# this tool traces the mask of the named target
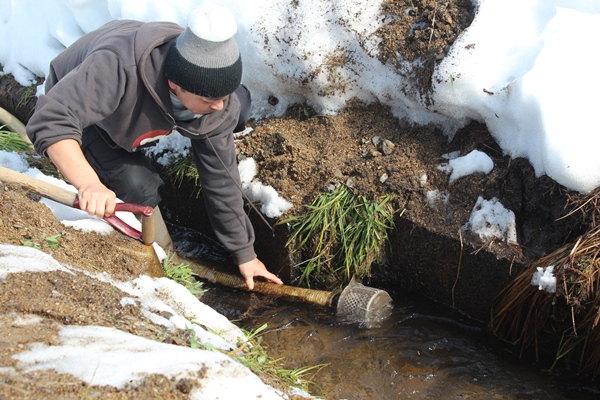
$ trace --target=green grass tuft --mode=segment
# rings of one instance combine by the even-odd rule
[[[191,152],[186,155],[187,156],[175,158],[171,157],[169,166],[166,172],[167,176],[172,177],[174,184],[179,187],[183,183],[184,179],[190,180],[194,182],[196,189],[194,191],[197,199],[201,193],[201,185],[198,172],[194,162]]]
[[[388,232],[393,226],[394,212],[391,205],[392,195],[384,196],[377,201],[369,201],[363,196],[355,195],[347,186],[341,186],[333,191],[320,194],[311,205],[307,206],[307,213],[285,219],[279,223],[289,223],[293,232],[286,245],[295,244],[292,253],[298,253],[309,249],[310,256],[304,263],[300,280],[309,286],[316,281],[334,281],[338,284],[344,285],[353,279],[361,279],[369,275],[372,263],[383,261],[383,246],[388,237]]]
[[[22,138],[17,133],[10,131],[4,129],[5,125],[1,125],[0,128],[0,150],[11,152],[26,153],[32,153],[33,151],[32,145]]]
[[[232,352],[228,355],[233,356],[241,363],[258,375],[270,378],[288,387],[298,387],[308,392],[313,383],[304,377],[311,371],[317,370],[312,376],[326,366],[325,364],[303,367],[291,370],[287,369],[282,366],[283,358],[274,359],[268,355],[265,349],[262,345],[262,337],[258,335],[268,327],[266,323],[254,331],[249,332],[242,329],[248,340],[248,341],[242,344],[239,349]]]
[[[202,288],[202,282],[196,279],[196,275],[191,268],[189,264],[184,263],[176,264],[173,263],[173,257],[167,257],[163,263],[163,269],[165,276],[179,283],[187,288],[193,295],[198,296],[205,292],[206,290]]]
[[[21,97],[19,102],[16,107],[18,108],[28,103],[36,94],[37,89],[37,85],[33,85],[25,87],[19,89],[18,93],[19,93]]]

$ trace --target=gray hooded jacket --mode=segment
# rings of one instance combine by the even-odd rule
[[[178,24],[163,22],[144,22],[123,20],[110,22],[99,29],[85,35],[52,60],[45,84],[45,95],[39,96],[35,112],[27,124],[27,133],[39,154],[45,154],[46,149],[55,142],[66,139],[76,139],[80,144],[83,129],[94,124],[105,131],[118,146],[128,151],[137,151],[143,145],[166,135],[175,130],[192,140],[192,146],[202,185],[203,194],[209,216],[216,235],[225,248],[232,253],[237,264],[249,261],[256,257],[253,246],[255,233],[243,207],[232,131],[238,122],[240,107],[237,97],[233,94],[225,100],[223,109],[187,123],[175,122],[169,94],[168,82],[163,73],[164,60],[175,39],[183,30]]]

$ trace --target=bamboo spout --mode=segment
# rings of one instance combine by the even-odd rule
[[[252,292],[255,292],[268,295],[284,297],[291,300],[295,300],[326,307],[334,307],[334,300],[337,296],[338,292],[330,292],[319,290],[315,290],[286,285],[280,285],[268,282],[256,281]],[[192,269],[200,278],[229,287],[249,291],[249,290],[244,280],[241,276],[230,274],[212,269],[194,261],[187,260],[179,260],[188,264]]]

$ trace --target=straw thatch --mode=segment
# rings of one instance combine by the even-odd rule
[[[589,225],[588,231],[573,243],[567,244],[548,255],[532,263],[508,286],[497,297],[493,308],[491,325],[493,332],[500,338],[520,347],[522,356],[526,351],[533,349],[539,361],[541,351],[554,351],[554,359],[549,369],[565,371],[594,379],[600,376],[600,251],[600,191],[597,191],[580,200],[572,212],[581,212],[583,217]],[[542,271],[549,267],[553,267],[553,274],[556,279],[556,292],[548,292],[540,289],[532,284],[532,278],[537,271]]]

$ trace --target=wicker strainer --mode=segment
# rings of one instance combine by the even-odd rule
[[[346,321],[359,323],[368,328],[376,327],[382,321],[390,315],[393,307],[391,297],[386,291],[366,286],[359,283],[353,282],[346,287],[339,296],[336,311],[338,316]]]

